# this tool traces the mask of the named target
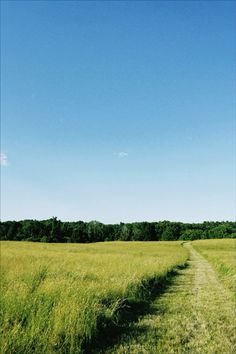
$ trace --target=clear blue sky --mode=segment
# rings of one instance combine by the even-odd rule
[[[205,220],[234,220],[235,215],[235,82],[236,2],[225,1],[103,1],[80,2],[66,1],[1,1],[2,33],[1,37],[2,55],[2,106],[1,110],[2,130],[1,156],[2,184],[2,204],[1,215],[3,220],[34,218],[41,219],[56,216],[63,220],[97,220],[107,223],[148,220],[176,220],[188,222],[197,222]]]

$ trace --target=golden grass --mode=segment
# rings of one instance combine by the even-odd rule
[[[96,352],[96,354],[195,354],[235,354],[236,335],[235,304],[230,295],[230,291],[224,287],[222,283],[218,278],[210,263],[191,247],[193,246],[189,243],[185,243],[185,247],[189,250],[189,259],[187,267],[178,271],[179,275],[173,278],[170,285],[163,294],[160,294],[152,304],[151,309],[145,316],[140,317],[138,321],[130,323],[128,328],[114,345]],[[231,250],[232,242],[222,242],[222,240],[196,242],[208,254],[212,253],[220,258],[221,251],[225,252],[225,261],[229,265],[233,260],[231,252],[227,255],[227,248]],[[217,252],[213,251],[215,248]]]
[[[203,255],[213,266],[217,273],[219,277],[226,287],[230,290],[232,294],[235,292],[236,266],[236,240],[232,239],[212,239],[208,240],[201,240],[193,241],[193,245],[195,249]]]
[[[177,242],[110,242],[91,244],[51,244],[23,242],[11,242],[3,241],[1,245],[1,294],[1,343],[2,353],[81,353],[85,344],[90,342],[103,325],[116,320],[121,306],[124,300],[144,300],[148,289],[148,279],[164,279],[168,272],[178,265],[184,264],[187,258],[187,251]]]

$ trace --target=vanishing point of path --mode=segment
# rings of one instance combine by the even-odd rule
[[[188,266],[184,269],[178,271],[179,275],[175,277],[172,284],[165,293],[158,297],[153,304],[151,312],[147,315],[140,318],[138,322],[130,324],[129,330],[121,338],[118,344],[101,352],[108,354],[188,354],[231,354],[236,353],[235,340],[236,331],[235,320],[235,308],[233,299],[228,290],[223,287],[209,262],[196,251],[193,248],[189,242],[183,245],[188,248],[189,254],[189,259]]]

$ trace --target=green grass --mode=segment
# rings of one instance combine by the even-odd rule
[[[230,290],[232,294],[235,292],[236,268],[236,240],[230,239],[212,239],[210,240],[198,240],[193,242],[194,248],[204,256],[213,266],[217,273],[219,277],[226,287]]]
[[[23,242],[6,242],[1,242],[1,353],[80,353],[97,336],[108,326],[115,326],[119,319],[125,306],[148,300],[152,287],[162,283],[170,271],[177,266],[185,264],[187,257],[187,252],[179,242],[117,242],[89,244],[50,244]]]
[[[187,267],[178,271],[179,275],[173,278],[171,283],[164,293],[160,294],[151,305],[149,313],[142,316],[136,321],[130,323],[117,342],[111,346],[97,351],[96,354],[191,354],[235,354],[236,336],[235,303],[231,297],[232,291],[223,286],[223,282],[219,280],[217,275],[208,261],[195,251],[190,243],[185,243],[184,247],[189,250],[189,259]],[[210,241],[196,242],[204,252],[206,246],[207,254],[221,257],[220,249],[225,255],[225,262],[229,265],[232,261],[231,247],[233,243],[222,242],[222,240],[214,240],[214,242]],[[217,253],[211,249],[214,243]],[[229,249],[229,253],[227,258],[227,249]]]

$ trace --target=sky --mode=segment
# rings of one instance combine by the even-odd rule
[[[62,220],[96,220],[107,223],[166,220],[188,222],[201,222],[205,220],[235,220],[235,113],[236,2],[223,1],[1,1],[1,220],[45,219],[55,216]]]

